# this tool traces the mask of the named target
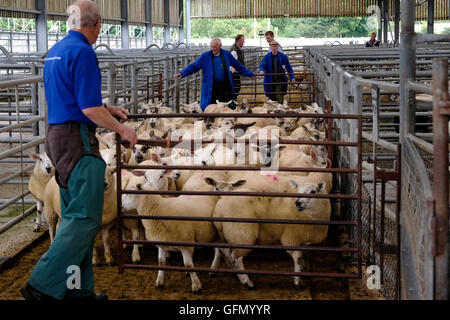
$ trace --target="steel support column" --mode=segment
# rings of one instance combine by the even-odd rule
[[[184,28],[184,19],[183,14],[184,16],[183,0],[179,0],[179,22],[178,20],[179,28],[179,42],[181,43],[185,41]]]
[[[378,4],[379,14],[377,17],[378,21],[377,20],[378,26],[377,35],[377,39],[381,41],[379,42],[382,42],[382,26],[383,6],[383,0],[378,0]]]
[[[129,28],[128,19],[128,1],[126,0],[121,0],[120,3],[121,15],[121,19],[124,19],[121,23],[121,30],[122,48],[127,50],[130,46]]]
[[[395,22],[394,26],[395,40],[396,43],[399,43],[400,35],[400,0],[395,0],[394,5],[394,10]]]
[[[164,31],[164,42],[166,43],[170,43],[170,0],[164,0],[164,24],[165,22]]]
[[[387,43],[388,42],[388,38],[389,20],[389,0],[384,0],[383,3],[383,9],[382,13],[383,21],[383,43]]]
[[[411,95],[410,94],[407,87],[407,82],[410,80],[415,80],[416,72],[416,34],[414,29],[415,17],[415,0],[402,0],[402,10],[401,15],[402,27],[400,47],[400,127],[401,141],[405,138],[408,133],[415,134],[415,110]]]
[[[191,5],[190,0],[186,0],[186,43],[189,44],[190,44],[191,38]]]
[[[432,34],[434,33],[434,13],[435,15],[434,8],[434,0],[428,0],[428,5],[427,3],[428,8],[427,23],[427,33]]]
[[[149,46],[153,43],[153,34],[152,15],[152,0],[145,0],[146,19],[147,23],[146,28],[146,44],[147,48]]]
[[[401,18],[402,26],[400,38],[400,133],[399,140],[402,145],[406,145],[408,142],[407,135],[415,132],[415,110],[410,91],[408,89],[408,80],[415,80],[416,68],[416,35],[414,27],[415,17],[415,0],[401,0]],[[410,277],[414,272],[409,271],[414,268],[411,258],[413,248],[411,248],[410,236],[406,226],[407,222],[403,220],[403,214],[400,218],[401,229],[400,258],[401,265],[400,265],[402,277],[401,281],[402,285],[402,292],[401,296],[406,299],[419,296],[417,289],[417,280]],[[401,167],[402,185],[404,177],[408,176],[407,167],[402,165]],[[406,188],[401,189],[401,199],[408,199],[408,194]],[[402,147],[402,159],[407,159],[409,155],[405,152],[408,148]]]
[[[35,0],[35,6],[36,10],[40,11],[40,13],[36,15],[36,48],[38,52],[46,52],[48,49],[48,36],[47,23],[47,19],[46,0]]]

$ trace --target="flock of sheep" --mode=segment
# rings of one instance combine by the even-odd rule
[[[316,104],[305,105],[298,109],[291,109],[286,102],[282,104],[268,100],[262,107],[252,107],[244,100],[233,110],[225,103],[212,104],[203,112],[197,102],[181,106],[181,113],[197,113],[199,117],[161,118],[150,115],[172,113],[172,109],[151,103],[142,107],[142,113],[147,114],[145,120],[126,123],[137,130],[140,140],[168,139],[181,142],[172,148],[154,147],[147,145],[137,145],[131,150],[122,147],[121,162],[132,165],[207,166],[252,166],[272,169],[248,171],[225,170],[121,169],[122,188],[126,190],[177,191],[221,191],[294,193],[314,195],[330,193],[332,188],[332,173],[311,171],[276,171],[276,167],[324,168],[330,166],[325,147],[320,145],[281,144],[279,140],[303,140],[326,141],[324,118],[289,117],[287,113],[323,114],[323,110]],[[135,214],[153,216],[200,217],[264,219],[309,220],[329,221],[331,213],[330,201],[326,198],[296,197],[231,196],[219,195],[194,195],[122,194],[122,210],[124,214]],[[328,230],[327,225],[219,222],[186,220],[124,219],[124,227],[131,231],[131,240],[139,240],[141,224],[145,231],[145,238],[150,241],[218,243],[227,243],[237,245],[268,245],[299,246],[319,243],[325,240]],[[61,215],[58,188],[54,176],[54,169],[49,158],[44,154],[30,156],[38,161],[30,179],[29,189],[39,205],[35,231],[39,231],[42,212],[49,225],[50,236],[53,241]],[[97,134],[100,144],[100,152],[107,165],[105,176],[105,196],[101,228],[106,264],[115,263],[109,245],[109,233],[117,218],[116,167],[116,151],[113,133]],[[232,268],[244,270],[244,259],[252,250],[240,248],[216,248],[211,268],[218,269],[222,258]],[[181,251],[185,267],[194,267],[193,257],[194,247],[182,246],[162,246],[158,247],[158,265],[165,266],[168,251]],[[294,272],[302,272],[302,252],[287,250],[294,262]],[[201,283],[195,272],[190,272],[193,292],[198,293],[201,289]],[[255,285],[246,274],[239,274],[238,278],[243,285],[251,288]],[[184,142],[194,138],[212,142],[198,145],[193,149]],[[133,245],[132,256],[133,263],[140,263],[139,245]],[[156,280],[156,287],[164,286],[164,271],[160,270]],[[208,113],[234,114],[232,118],[208,117]],[[272,114],[274,117],[252,117],[247,114]],[[93,264],[98,264],[100,260],[94,249]],[[295,286],[301,285],[301,280],[297,275],[294,279]],[[238,116],[246,113],[247,117]]]

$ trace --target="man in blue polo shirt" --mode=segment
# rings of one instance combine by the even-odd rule
[[[98,142],[95,136],[95,130],[98,125],[119,133],[133,147],[137,140],[136,132],[120,123],[114,116],[126,121],[128,112],[125,108],[102,105],[101,86],[101,76],[96,55],[91,45],[96,42],[101,26],[101,16],[93,1],[81,0],[74,3],[69,9],[69,34],[49,51],[44,68],[44,83],[48,105],[48,129],[45,148],[56,169],[55,177],[60,189],[61,211],[62,219],[54,240],[49,249],[42,257],[35,267],[26,285],[21,291],[26,300],[69,300],[73,299],[94,300],[107,300],[106,294],[95,294],[92,261],[94,241],[102,222],[105,164],[100,155]]]
[[[205,110],[208,105],[216,103],[216,99],[221,102],[227,102],[231,100],[235,100],[235,93],[230,66],[240,73],[248,77],[253,77],[254,73],[243,66],[239,61],[235,59],[229,51],[221,49],[222,45],[220,38],[213,38],[210,43],[211,51],[205,52],[193,63],[188,66],[183,70],[175,75],[175,78],[183,78],[188,76],[201,70],[203,70],[201,97],[201,109]]]

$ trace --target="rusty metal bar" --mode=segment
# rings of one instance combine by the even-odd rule
[[[200,165],[196,166],[186,166],[164,165],[122,165],[121,168],[124,169],[139,169],[143,170],[148,169],[165,169],[188,170],[194,170],[217,171],[222,171],[226,170],[235,171],[260,171],[265,172],[263,170],[272,171],[270,167],[252,166],[204,166]],[[340,168],[314,168],[292,167],[280,167],[275,169],[278,171],[293,172],[318,172],[341,173],[354,174],[358,173],[358,169]]]
[[[340,278],[352,278],[357,279],[361,277],[357,274],[335,273],[305,272],[296,272],[274,271],[263,271],[248,269],[243,270],[239,269],[220,269],[204,268],[198,267],[194,268],[171,266],[142,265],[131,264],[126,264],[122,267],[129,269],[136,269],[159,270],[173,271],[188,272],[201,272],[224,273],[242,274],[263,275],[288,276],[315,277]]]
[[[258,192],[240,192],[236,191],[230,192],[206,191],[151,191],[129,190],[121,190],[117,192],[120,194],[132,194],[143,195],[148,194],[171,195],[194,195],[217,196],[247,196],[270,197],[292,197],[297,198],[302,197],[306,198],[329,199],[343,199],[358,200],[358,194],[346,194],[342,195],[334,194],[313,194],[291,193]],[[168,169],[168,166],[163,166],[163,170],[164,168]],[[143,165],[141,169],[145,169]],[[217,171],[218,169],[213,170]]]
[[[119,274],[122,274],[124,270],[123,251],[123,247],[121,242],[123,237],[122,230],[123,226],[123,222],[121,218],[123,214],[121,209],[122,207],[122,198],[118,192],[117,201],[117,209],[118,217],[117,221],[118,243],[118,248],[117,246],[118,254],[118,258]],[[116,175],[116,187],[117,191],[122,190],[122,180],[120,172],[121,163],[122,161],[122,157],[118,156],[116,158],[116,167],[119,168],[119,174]],[[121,155],[121,147],[120,143],[116,143],[116,155]],[[116,141],[120,141],[121,137],[117,132],[115,136]]]
[[[198,114],[174,113],[158,114],[126,115],[130,119],[153,118],[202,118],[206,116],[213,118],[282,118],[286,117],[293,118],[322,118],[326,119],[330,118],[335,119],[352,119],[357,120],[362,119],[362,115],[339,114],[337,115],[305,113],[287,112],[285,113],[257,114],[237,113],[206,113]]]
[[[281,250],[304,251],[309,251],[332,252],[357,252],[357,248],[332,247],[312,246],[288,246],[254,245],[233,244],[227,243],[204,243],[200,242],[190,243],[183,242],[165,241],[158,241],[136,240],[123,240],[122,242],[126,244],[151,244],[156,246],[160,245],[173,246],[179,246],[188,247],[192,246],[197,247],[230,248],[255,249],[268,249]]]
[[[154,216],[134,214],[126,214],[122,216],[121,215],[120,219],[135,219],[154,220],[193,221],[207,221],[228,222],[251,223],[261,223],[284,224],[294,224],[317,225],[339,225],[354,226],[358,226],[358,223],[355,221],[340,221],[336,220],[332,221],[306,220],[298,220],[276,219],[262,219],[240,218],[231,218],[223,217],[219,218],[215,217],[195,217],[173,216]],[[160,194],[155,192],[153,193],[141,193],[144,194]]]
[[[434,295],[436,300],[448,300],[448,295],[449,257],[448,250],[449,246],[448,242],[449,220],[449,199],[448,148],[448,125],[449,117],[440,114],[441,106],[441,94],[448,91],[448,59],[438,58],[440,59],[433,59],[433,138],[434,148],[433,171],[433,189],[435,204],[436,234],[437,243],[434,249],[435,263],[435,278]]]

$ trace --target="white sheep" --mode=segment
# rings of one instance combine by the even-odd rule
[[[44,204],[44,194],[45,188],[50,179],[55,175],[55,169],[51,160],[45,152],[41,154],[32,153],[28,156],[33,160],[37,160],[35,166],[30,176],[28,187],[31,194],[35,200],[37,205],[37,214],[34,228],[34,232],[38,232],[41,230],[42,222],[42,216]]]
[[[122,200],[122,205],[125,210],[130,210],[137,209],[138,214],[142,215],[157,216],[211,217],[215,204],[211,198],[199,196],[182,196],[175,198],[164,198],[158,195],[144,195],[124,194]],[[146,239],[150,241],[192,242],[211,242],[215,240],[216,236],[216,232],[212,223],[208,221],[203,222],[189,221],[176,221],[144,219],[142,222],[144,226],[145,230]],[[183,246],[179,247],[158,245],[158,264],[165,267],[166,261],[166,251],[171,250],[181,251],[185,267],[194,267],[193,259],[194,247],[187,247]],[[190,272],[192,284],[192,292],[199,293],[201,289],[201,283],[195,272]],[[146,184],[139,183],[131,185],[128,183],[127,190],[153,190]],[[155,284],[157,288],[164,286],[164,271],[160,270]]]
[[[274,219],[299,220],[314,220],[329,221],[331,213],[331,207],[328,199],[303,198],[268,198],[246,197],[222,197],[217,203],[212,217],[225,218]],[[214,222],[221,239],[231,244],[252,245],[273,245],[280,244],[284,246],[298,246],[322,242],[327,236],[328,227],[324,226],[293,224],[242,223],[223,222]],[[227,260],[236,268],[240,270],[245,270],[243,259],[252,251],[249,249],[234,248],[221,250]],[[292,186],[296,188],[297,193],[320,194],[325,193],[325,183],[309,183],[298,185],[292,180]],[[301,272],[301,251],[287,251],[294,260],[294,272]],[[239,274],[238,278],[242,284],[250,288],[254,287],[253,283],[246,274]],[[294,284],[299,287],[300,283],[299,277],[294,277]],[[241,188],[240,191],[254,191],[251,189]]]

